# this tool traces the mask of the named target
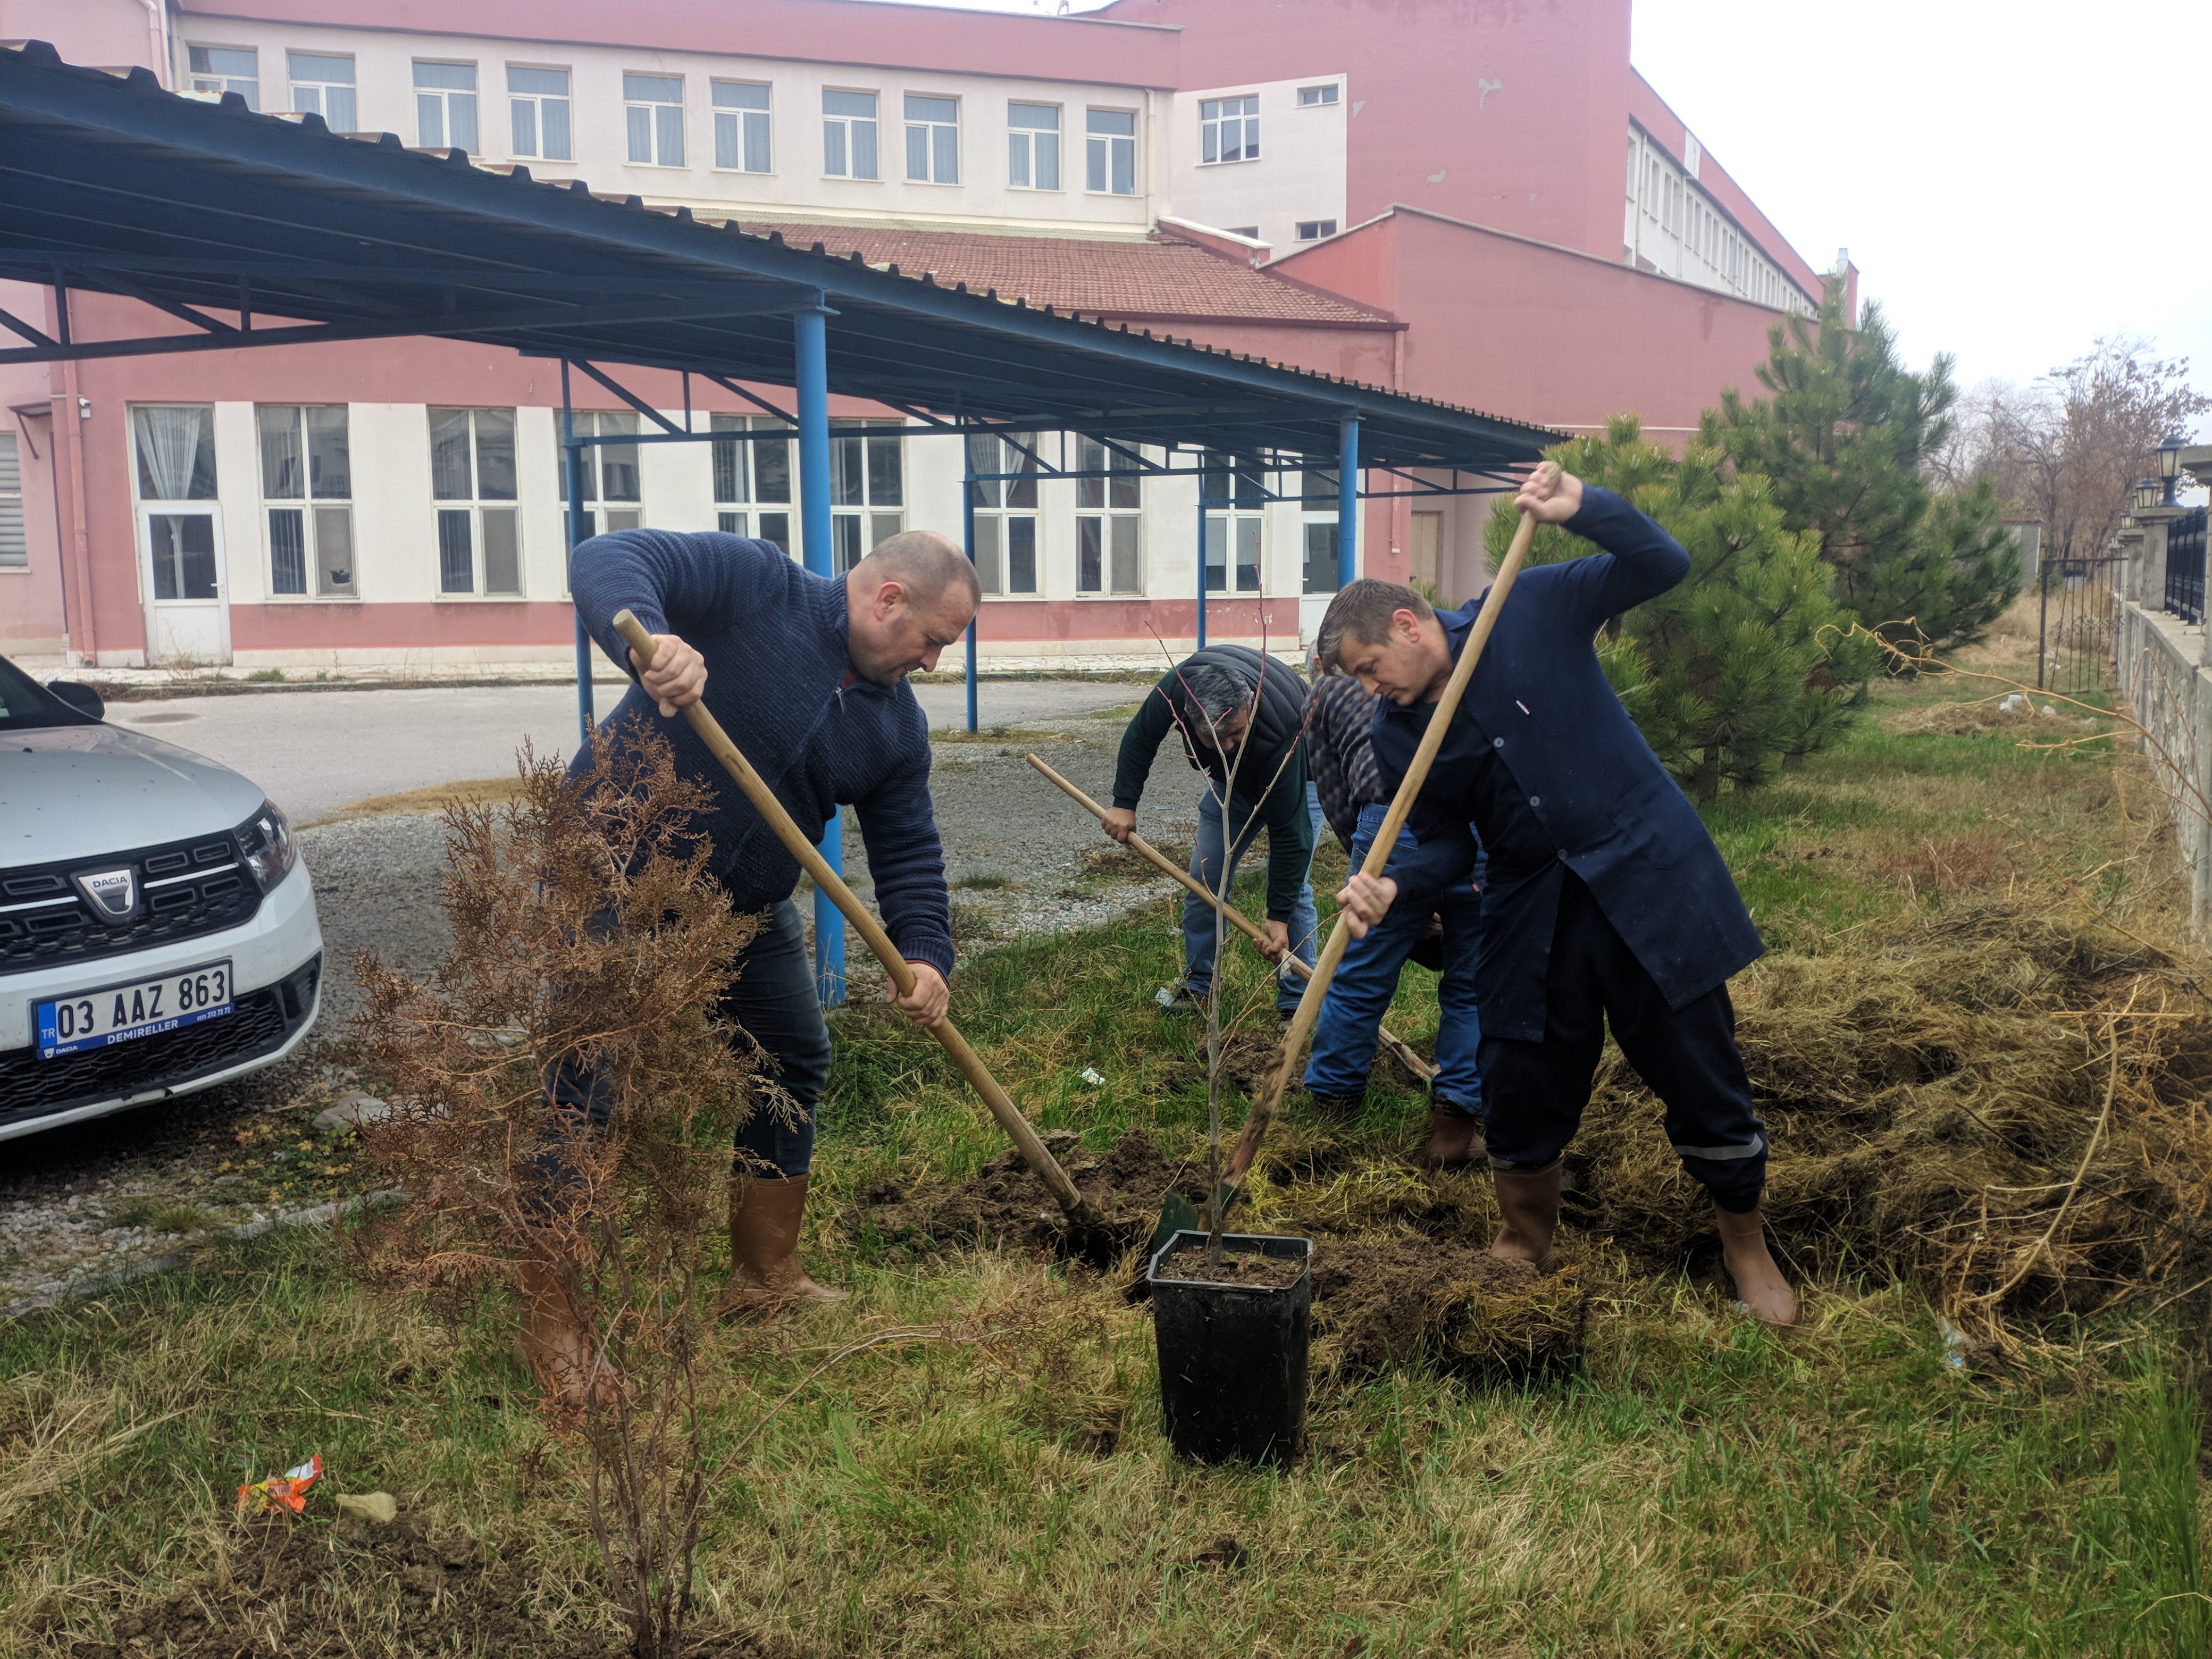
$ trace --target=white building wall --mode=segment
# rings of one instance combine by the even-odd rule
[[[1693,170],[1672,155],[1640,126],[1632,123],[1628,136],[1624,244],[1629,264],[1782,310],[1816,313],[1820,296],[1806,295],[1697,184]]]
[[[944,75],[868,67],[471,37],[270,23],[189,15],[177,20],[177,85],[189,88],[188,49],[195,45],[253,49],[257,53],[261,109],[272,112],[291,108],[288,50],[353,58],[357,127],[417,142],[415,62],[471,63],[477,68],[477,160],[526,165],[533,177],[562,182],[581,177],[597,191],[633,192],[654,204],[798,220],[815,216],[1144,233],[1160,210],[1149,155],[1139,154],[1136,194],[1119,196],[1085,189],[1085,115],[1093,106],[1134,112],[1143,152],[1151,100],[1141,88],[999,76]],[[573,161],[514,155],[506,72],[508,65],[566,70],[569,73]],[[678,76],[684,82],[684,166],[640,165],[629,161],[623,73]],[[772,172],[765,174],[716,168],[712,82],[762,82],[771,88]],[[878,94],[879,179],[868,181],[825,175],[822,95],[826,87]],[[906,180],[903,98],[908,92],[959,100],[960,183],[946,185]],[[1015,189],[1008,183],[1008,102],[1048,104],[1061,109],[1060,189]]]
[[[1297,249],[1298,224],[1334,220],[1339,230],[1346,228],[1349,88],[1341,74],[1177,93],[1163,103],[1169,204],[1163,211],[1218,229],[1253,231],[1279,256]],[[1207,100],[1254,95],[1259,98],[1261,143],[1259,160],[1206,164],[1200,161],[1201,106]],[[1300,87],[1333,86],[1335,102],[1300,106]]]

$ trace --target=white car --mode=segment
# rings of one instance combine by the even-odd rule
[[[0,657],[0,1140],[209,1087],[273,1063],[304,1041],[318,1012],[323,945],[313,890],[284,815],[246,778],[185,750],[104,722],[102,701],[90,687],[59,681],[43,686]]]

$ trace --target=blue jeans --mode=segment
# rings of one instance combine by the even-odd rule
[[[1224,814],[1214,785],[1209,781],[1200,797],[1197,830],[1189,873],[1210,892],[1224,892],[1234,878],[1237,860],[1231,860],[1227,883],[1221,882],[1218,872],[1224,851]],[[1187,963],[1183,986],[1195,998],[1209,993],[1213,974],[1218,916],[1211,905],[1187,896],[1182,915]],[[1296,910],[1287,924],[1293,953],[1310,968],[1316,959],[1317,917],[1310,882],[1303,878]],[[1285,966],[1278,969],[1278,1010],[1286,1013],[1297,1009],[1305,981]],[[1249,847],[1246,837],[1252,815],[1245,803],[1233,796],[1225,833],[1240,852]],[[1316,788],[1307,784],[1307,807],[1316,840],[1324,822]],[[1218,921],[1222,937],[1234,938],[1237,931],[1224,921]]]
[[[1380,1024],[1397,988],[1401,969],[1434,913],[1443,916],[1443,970],[1437,987],[1439,1017],[1432,1094],[1437,1101],[1468,1115],[1481,1115],[1483,1097],[1476,1061],[1481,1033],[1474,994],[1475,960],[1479,939],[1480,896],[1464,884],[1427,903],[1395,904],[1365,939],[1352,940],[1329,985],[1316,1026],[1304,1081],[1310,1093],[1350,1095],[1364,1091],[1376,1054]],[[1364,859],[1389,811],[1382,804],[1364,805],[1351,853],[1354,868]],[[1397,847],[1408,851],[1415,845],[1409,833],[1401,830]]]

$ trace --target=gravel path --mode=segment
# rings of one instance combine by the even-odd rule
[[[302,854],[316,885],[327,969],[318,1034],[295,1060],[234,1085],[6,1143],[0,1178],[0,1310],[55,1294],[175,1248],[200,1232],[305,1206],[356,1188],[348,1135],[317,1133],[309,1120],[355,1089],[358,1079],[316,1048],[337,1036],[359,1004],[348,965],[359,949],[415,972],[434,966],[448,939],[437,902],[444,831],[436,816],[407,815],[336,823],[301,831]],[[1121,720],[1082,714],[1031,720],[1006,741],[939,741],[932,777],[963,956],[1010,939],[1092,927],[1173,890],[1106,842],[1091,817],[1024,762],[1031,749],[1097,799],[1109,797]],[[1170,745],[1158,758],[1143,828],[1157,842],[1188,842],[1196,780]],[[863,841],[848,817],[844,867],[863,899],[871,896]],[[848,972],[863,987],[879,976],[865,945],[848,931]]]

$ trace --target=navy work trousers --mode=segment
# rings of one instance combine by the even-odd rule
[[[769,908],[760,928],[737,959],[738,975],[723,999],[719,1012],[757,1044],[767,1063],[764,1071],[788,1100],[764,1097],[736,1136],[736,1168],[790,1177],[810,1174],[816,1105],[830,1073],[830,1043],[796,905],[787,899]],[[548,1189],[563,1187],[572,1179],[561,1143],[567,1135],[604,1127],[611,1107],[604,1081],[566,1065],[556,1071],[549,1091],[556,1110],[536,1162]]]
[[[1493,1168],[1540,1170],[1557,1158],[1573,1138],[1588,1101],[1607,1022],[1624,1055],[1665,1106],[1664,1129],[1685,1168],[1725,1211],[1740,1214],[1756,1207],[1763,1187],[1768,1146],[1735,1037],[1733,1007],[1724,984],[1674,1011],[1579,878],[1565,872],[1546,979],[1546,1030],[1540,1042],[1518,1041],[1484,1035],[1479,1060],[1486,1109],[1486,1145]]]

